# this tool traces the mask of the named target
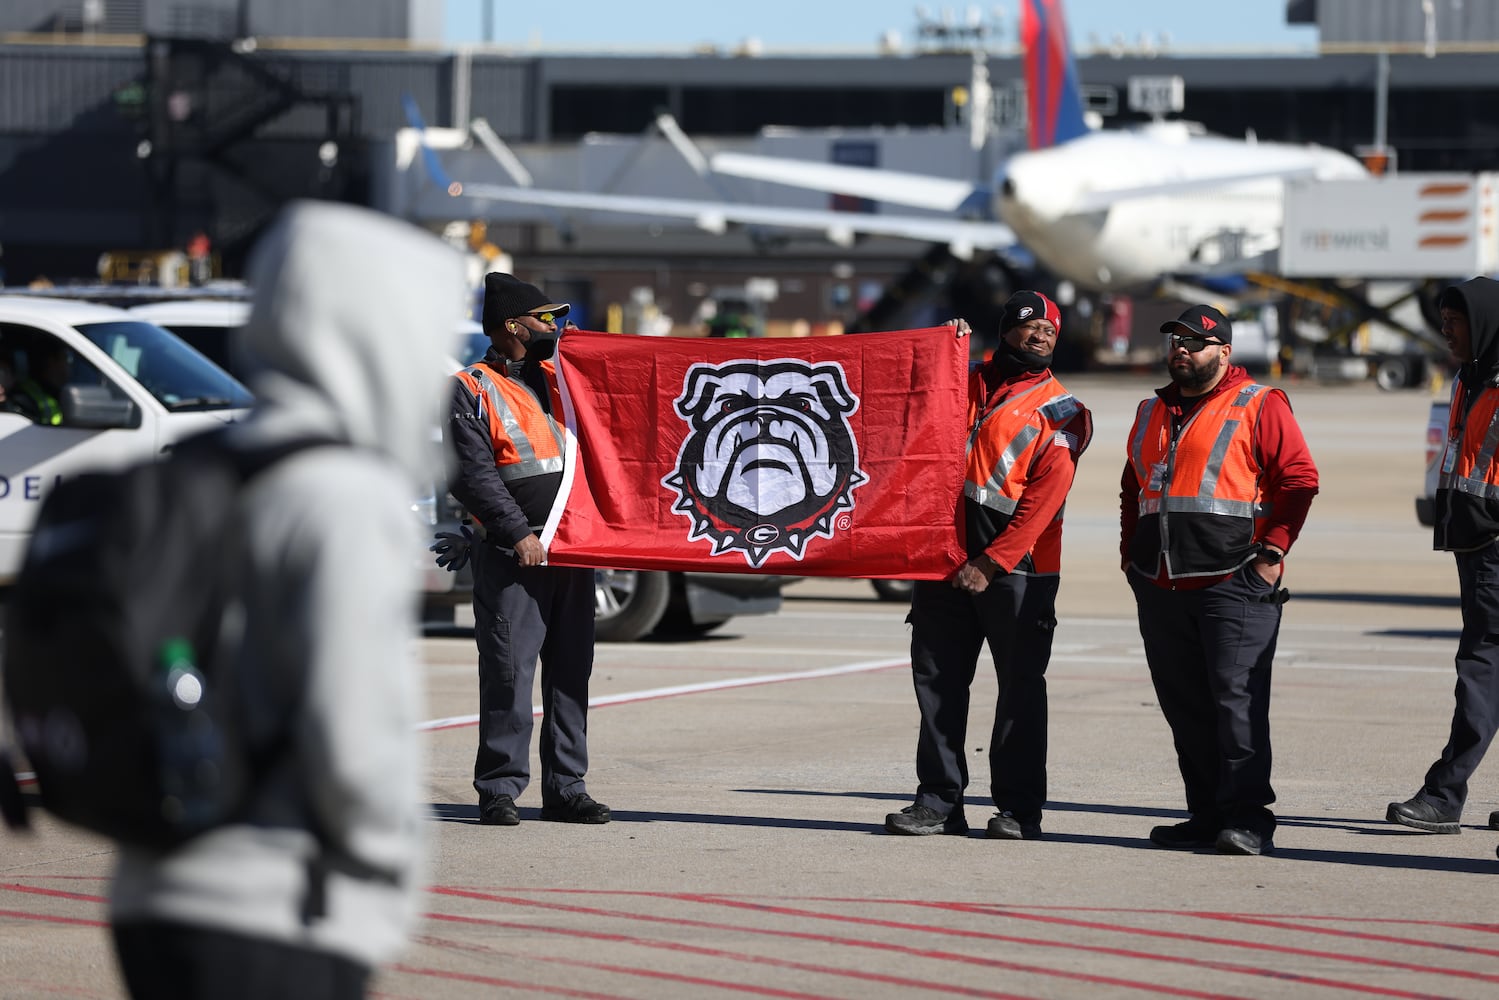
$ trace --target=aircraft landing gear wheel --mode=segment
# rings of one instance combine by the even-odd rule
[[[1391,391],[1409,386],[1411,375],[1410,367],[1404,359],[1396,358],[1386,358],[1378,363],[1375,373],[1375,381],[1380,390]]]

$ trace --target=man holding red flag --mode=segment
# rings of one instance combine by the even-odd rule
[[[968,559],[949,580],[918,581],[913,592],[911,661],[920,719],[917,753],[918,790],[914,804],[886,817],[885,829],[901,835],[967,834],[962,797],[969,778],[964,748],[971,685],[981,648],[987,641],[999,678],[999,695],[990,745],[991,795],[999,813],[988,822],[986,835],[995,839],[1038,839],[1046,793],[1047,713],[1045,674],[1051,651],[1059,579],[1063,505],[1092,432],[1091,414],[1049,371],[1062,319],[1057,305],[1039,292],[1019,291],[1007,301],[1000,323],[1000,345],[990,361],[970,373],[964,506]],[[960,335],[968,325],[957,319]]]
[[[542,668],[541,820],[600,825],[611,821],[610,809],[586,793],[588,688],[594,657],[594,593],[592,569],[550,566],[539,535],[562,483],[566,448],[552,360],[559,324],[570,307],[552,301],[540,289],[502,272],[486,274],[482,324],[493,345],[482,360],[455,374],[447,437],[457,462],[449,489],[481,526],[483,537],[467,550],[473,564],[475,629],[480,673],[479,743],[474,776],[481,825],[516,826],[521,820],[515,801],[529,784],[529,744],[533,728],[532,687],[538,659]],[[440,550],[439,565],[461,566],[463,555]]]

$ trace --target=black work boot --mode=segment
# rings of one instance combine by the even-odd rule
[[[904,808],[900,812],[888,814],[885,821],[885,830],[895,834],[913,836],[937,834],[966,835],[968,826],[960,810],[955,809],[951,813],[944,815],[927,806],[916,804]]]
[[[1387,821],[1427,832],[1441,834],[1459,834],[1461,830],[1458,815],[1446,815],[1440,812],[1438,808],[1418,794],[1405,802],[1389,803],[1386,816]]]

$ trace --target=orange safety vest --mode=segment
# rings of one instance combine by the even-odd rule
[[[970,430],[967,441],[967,463],[964,487],[964,498],[996,513],[994,519],[1001,531],[1007,526],[1029,481],[1035,458],[1085,407],[1052,375],[1018,394],[1001,398],[986,412],[982,411],[987,393],[981,370],[970,373],[969,394]],[[1029,554],[1034,568],[1028,571],[1017,568],[1011,571],[1023,575],[1059,575],[1061,566],[1061,540],[1065,503],[1040,535]],[[1078,454],[1088,446],[1087,438],[1078,443]],[[1091,438],[1091,425],[1086,433]]]
[[[1173,432],[1170,410],[1157,396],[1141,401],[1129,439],[1129,457],[1139,483],[1138,520],[1130,548],[1130,560],[1141,573],[1155,578],[1163,555],[1168,579],[1227,575],[1252,560],[1270,508],[1260,489],[1262,467],[1256,454],[1255,426],[1269,392],[1268,386],[1251,383],[1204,400],[1181,427]]]
[[[479,412],[487,417],[496,464],[501,478],[507,482],[562,471],[566,431],[549,413],[544,411],[534,391],[523,383],[480,361],[455,374],[473,393],[478,400]],[[551,390],[553,412],[560,412],[561,406],[552,364],[542,364]]]
[[[1434,537],[1435,549],[1464,551],[1486,546],[1495,536],[1494,528],[1499,521],[1499,426],[1499,389],[1485,388],[1473,399],[1469,409],[1467,385],[1455,378],[1449,416],[1448,437],[1441,463],[1438,482],[1437,521]]]

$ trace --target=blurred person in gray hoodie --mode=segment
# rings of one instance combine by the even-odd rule
[[[419,717],[422,695],[413,642],[417,627],[419,527],[409,505],[442,466],[431,432],[442,403],[445,355],[463,308],[463,264],[457,252],[404,223],[356,207],[310,202],[291,206],[256,247],[248,273],[256,293],[251,315],[236,344],[258,402],[249,418],[226,433],[229,446],[253,451],[316,438],[337,442],[297,451],[256,476],[243,490],[239,522],[248,551],[234,589],[246,616],[235,669],[254,688],[245,716],[252,735],[286,741],[257,787],[244,820],[206,832],[169,852],[124,848],[111,891],[110,916],[125,981],[135,998],[358,998],[374,966],[394,958],[419,913],[424,815]],[[297,670],[305,687],[290,719],[269,678]]]

